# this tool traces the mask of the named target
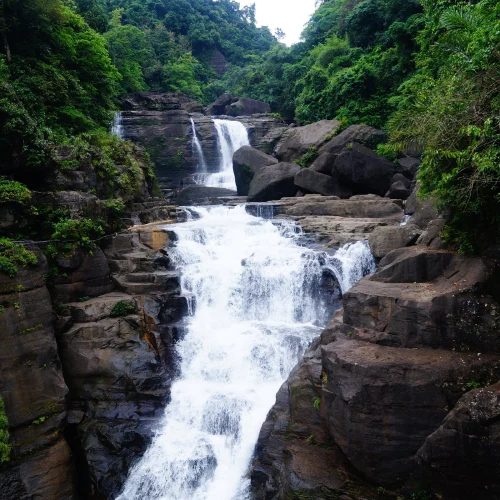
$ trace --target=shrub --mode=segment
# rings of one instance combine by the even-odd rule
[[[61,253],[67,255],[73,252],[76,248],[80,248],[88,250],[92,250],[96,247],[95,240],[104,234],[104,221],[101,219],[92,220],[87,218],[81,219],[72,219],[62,220],[54,224],[54,231],[51,239],[56,240],[55,244],[48,245],[48,254],[52,256]]]
[[[308,149],[296,163],[303,168],[306,168],[310,166],[316,159],[319,155],[318,149],[315,147],[309,147]]]
[[[8,421],[7,417],[5,413],[5,406],[3,401],[0,396],[0,463],[3,463],[9,461],[10,449],[11,449],[8,444],[9,438],[8,425]]]
[[[34,266],[39,262],[35,253],[26,249],[23,245],[15,243],[10,239],[6,238],[0,238],[0,272],[7,274],[10,278],[14,278],[18,272],[18,266],[26,267]]]
[[[123,301],[118,301],[114,306],[111,312],[111,317],[122,317],[135,313],[136,309],[134,305],[128,304],[127,302]]]
[[[0,202],[15,201],[23,204],[31,201],[31,194],[28,188],[23,184],[19,182],[5,179],[0,179]]]

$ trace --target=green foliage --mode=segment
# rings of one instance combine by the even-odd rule
[[[54,256],[58,254],[69,255],[73,253],[78,247],[87,250],[93,250],[96,246],[95,240],[104,234],[104,221],[101,219],[95,219],[83,218],[81,219],[64,219],[54,224],[54,232],[51,239],[55,240],[54,244],[49,245],[47,249],[49,255]]]
[[[3,153],[0,157],[0,168],[3,172],[27,178],[33,183],[38,177],[46,174],[42,170],[50,169],[53,146],[55,142],[73,133],[87,131],[100,126],[108,127],[112,102],[120,76],[111,61],[103,38],[86,24],[83,18],[62,0],[35,0],[28,2],[6,0],[3,12],[6,29],[4,34],[10,49],[10,57],[0,54],[0,148]]]
[[[481,388],[481,384],[479,382],[475,381],[471,381],[466,384],[466,387],[469,389],[476,389]]]
[[[419,176],[422,196],[434,196],[439,205],[449,213],[449,224],[443,233],[443,238],[448,245],[464,253],[479,252],[498,242],[498,231],[500,227],[500,126],[498,118],[500,110],[500,55],[500,6],[490,0],[483,0],[478,3],[442,8],[437,13],[435,8],[429,9],[426,33],[435,33],[432,44],[421,37],[422,50],[419,56],[420,71],[402,86],[397,112],[391,122],[392,137],[395,147],[400,150],[417,145],[425,149]]]
[[[398,156],[398,155],[394,148],[389,145],[385,144],[378,144],[375,151],[377,154],[389,160],[389,161],[393,161],[397,160]]]
[[[319,410],[321,405],[321,399],[319,398],[315,398],[313,401],[314,408],[317,410]]]
[[[110,316],[113,317],[122,317],[135,313],[136,309],[135,306],[124,301],[118,301],[114,306],[111,312]]]
[[[47,420],[48,417],[44,416],[42,416],[37,419],[35,419],[32,423],[32,424],[37,425],[39,425],[43,423]]]
[[[2,237],[0,240],[0,273],[7,274],[10,278],[14,278],[18,274],[19,266],[27,268],[31,266],[35,266],[38,262],[36,254],[31,251],[26,249],[23,245],[15,243],[10,239]]]
[[[8,422],[7,417],[5,411],[5,406],[2,398],[0,396],[0,464],[4,463],[9,461],[10,450],[10,446],[8,445],[9,437],[8,426]]]
[[[31,194],[28,188],[23,184],[16,181],[12,181],[5,179],[0,179],[0,202],[14,201],[23,204],[28,203],[31,199]]]
[[[306,168],[310,166],[319,155],[318,149],[315,147],[309,147],[307,151],[302,155],[300,159],[296,161],[297,164],[303,168]]]

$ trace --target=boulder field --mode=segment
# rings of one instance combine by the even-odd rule
[[[233,160],[233,168],[237,181],[238,195],[247,196],[249,202],[277,200],[284,196],[302,196],[306,194],[319,194],[347,199],[353,196],[373,194],[391,199],[405,200],[410,197],[414,184],[414,179],[420,162],[419,158],[403,157],[396,162],[390,161],[374,152],[375,147],[387,140],[386,134],[366,125],[353,125],[340,132],[340,122],[324,120],[301,127],[291,127],[283,132],[271,151],[262,142],[254,149],[245,147],[235,153]],[[292,172],[291,167],[284,169],[281,164],[290,165],[294,163],[301,169],[295,171],[293,183],[290,182]],[[279,133],[274,129],[273,134]]]

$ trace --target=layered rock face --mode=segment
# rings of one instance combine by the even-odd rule
[[[0,352],[0,393],[4,400],[10,428],[12,449],[9,462],[0,468],[0,490],[4,499],[28,499],[36,497],[46,499],[76,499],[75,478],[75,469],[69,446],[63,435],[66,417],[66,400],[68,388],[64,379],[56,342],[51,298],[45,283],[48,268],[46,260],[41,252],[37,252],[38,264],[35,269],[21,270],[15,278],[1,277]]]

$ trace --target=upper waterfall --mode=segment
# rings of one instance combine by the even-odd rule
[[[340,276],[344,288],[372,270],[373,260],[366,245],[358,244],[345,248],[337,258],[301,246],[301,229],[295,222],[266,220],[249,215],[243,206],[229,207],[219,206],[192,209],[199,217],[186,223],[169,226],[177,235],[175,246],[168,253],[182,273],[182,290],[194,294],[194,312],[187,321],[187,334],[176,346],[181,375],[172,387],[171,398],[162,424],[142,460],[133,468],[119,500],[242,500],[248,498],[249,481],[246,475],[260,428],[275,400],[276,393],[307,347],[329,320],[328,307],[340,294],[338,288],[324,291],[325,272]]]
[[[121,139],[123,139],[123,120],[122,113],[117,111],[114,115],[113,123],[111,129],[111,135],[115,135]]]
[[[240,148],[250,144],[247,130],[241,122],[233,120],[227,120],[215,119],[213,120],[217,136],[217,142],[219,154],[219,164],[217,173],[208,174],[203,183],[208,186],[213,187],[219,187],[229,189],[236,190],[236,185],[234,176],[232,159],[235,152]]]
[[[197,169],[201,172],[205,172],[207,167],[206,162],[201,144],[198,137],[194,120],[191,117],[192,140],[192,150],[197,162]]]

